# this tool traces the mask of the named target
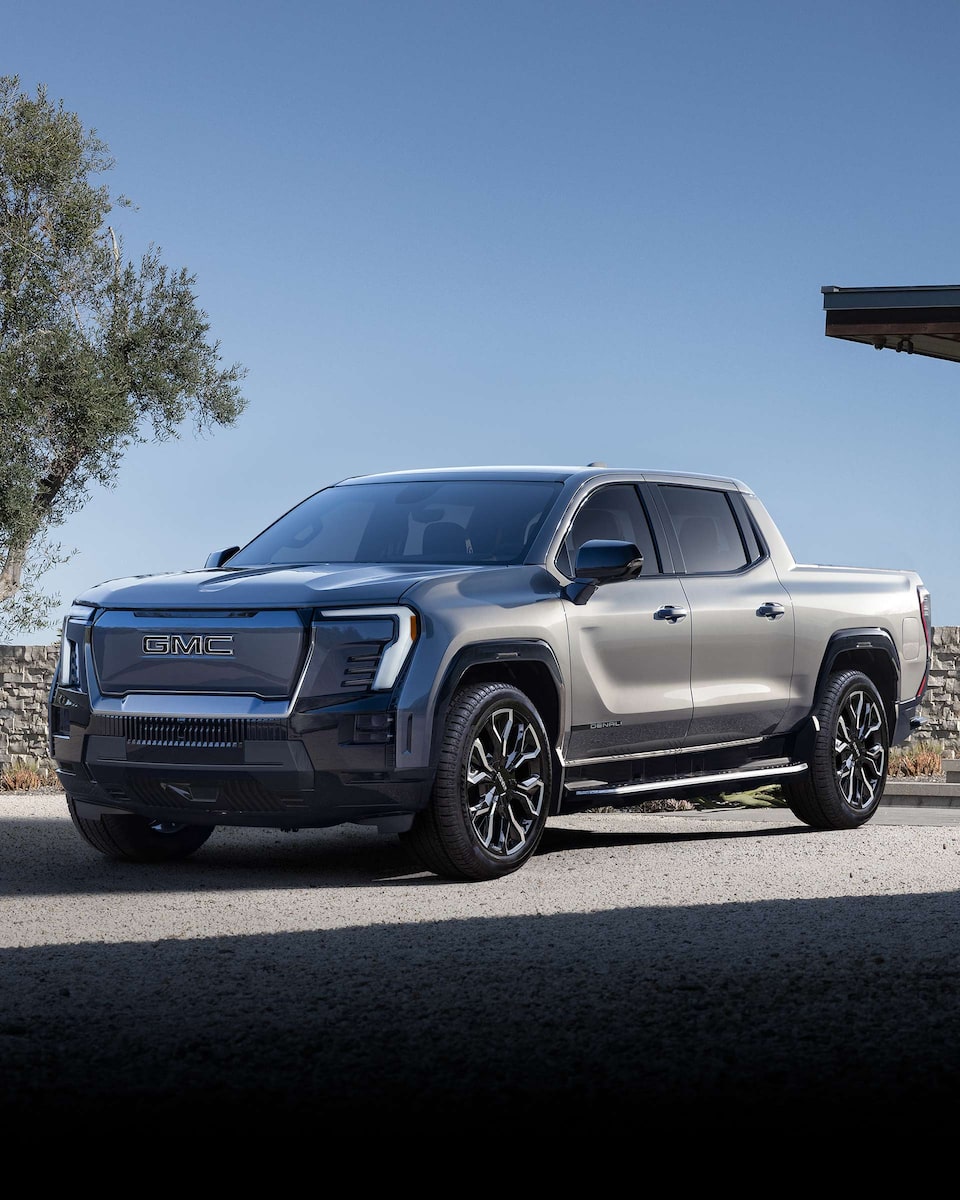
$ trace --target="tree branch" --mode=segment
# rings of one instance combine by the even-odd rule
[[[10,545],[7,549],[2,568],[0,568],[0,603],[16,593],[20,586],[26,558],[26,546]]]

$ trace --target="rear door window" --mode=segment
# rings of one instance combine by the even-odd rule
[[[734,571],[744,567],[751,559],[726,492],[722,490],[662,484],[656,489],[663,505],[672,522],[687,573],[714,573]]]

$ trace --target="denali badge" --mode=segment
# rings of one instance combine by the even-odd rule
[[[172,634],[170,635],[149,635],[142,638],[142,650],[145,655],[233,655],[233,635],[184,635]]]

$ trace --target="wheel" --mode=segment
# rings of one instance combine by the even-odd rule
[[[96,820],[78,815],[74,799],[67,795],[68,809],[75,828],[88,844],[108,858],[139,862],[168,862],[185,858],[200,848],[212,834],[214,826],[201,826],[154,820],[134,814],[106,814]]]
[[[465,686],[454,696],[442,736],[438,768],[429,806],[416,816],[412,829],[400,837],[423,866],[442,877],[475,880],[494,879],[516,871],[534,854],[543,832],[549,810],[552,782],[552,754],[545,725],[530,700],[519,689],[498,682]]]
[[[881,801],[887,775],[889,740],[887,718],[881,697],[869,677],[857,671],[842,671],[831,675],[814,713],[819,724],[805,775],[782,785],[788,805],[796,817],[810,826],[823,829],[857,828],[874,815]]]

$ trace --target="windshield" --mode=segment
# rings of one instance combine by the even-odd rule
[[[522,562],[561,484],[549,482],[455,480],[393,483],[352,484],[328,488],[303,501],[233,556],[226,565],[232,567],[326,563],[432,563],[461,565]]]

